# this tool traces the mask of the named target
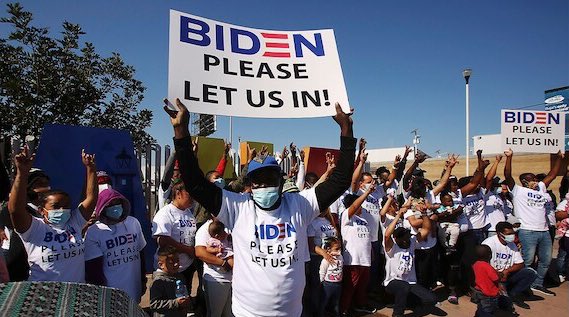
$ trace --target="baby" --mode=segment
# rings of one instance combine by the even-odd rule
[[[222,259],[226,259],[233,256],[233,252],[232,247],[230,241],[230,236],[225,230],[225,225],[221,222],[216,219],[210,223],[208,228],[208,232],[211,237],[206,244],[206,252],[213,254]]]
[[[441,243],[445,246],[447,250],[447,254],[455,251],[455,247],[460,233],[460,225],[455,222],[439,222],[439,239]],[[454,207],[452,196],[449,194],[443,194],[440,199],[441,201],[441,206],[437,210],[437,214],[441,215],[443,214],[447,215],[455,213],[460,206]]]

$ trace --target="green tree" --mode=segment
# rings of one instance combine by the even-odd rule
[[[147,109],[137,109],[144,98],[145,88],[140,80],[134,79],[135,69],[131,66],[126,64],[118,53],[113,53],[108,57],[102,57],[97,53],[93,44],[81,41],[81,37],[84,33],[79,25],[63,21],[63,30],[60,38],[51,37],[47,28],[39,28],[31,25],[33,20],[32,13],[28,12],[18,3],[7,4],[8,17],[1,17],[0,22],[11,25],[10,33],[0,37],[0,138],[18,136],[23,139],[27,134],[39,137],[44,124],[51,123],[123,129],[130,132],[136,147],[144,146],[155,141],[145,130],[152,122],[153,113]]]

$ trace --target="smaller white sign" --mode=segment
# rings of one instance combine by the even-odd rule
[[[502,110],[501,115],[501,126],[502,146],[504,149],[511,148],[514,152],[535,153],[557,153],[559,150],[564,151],[565,126],[565,113],[557,112],[514,110]]]

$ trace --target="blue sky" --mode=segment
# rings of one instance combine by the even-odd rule
[[[458,1],[228,1],[53,1],[21,1],[25,8],[35,15],[35,25],[49,27],[53,34],[58,33],[64,20],[80,24],[86,33],[84,40],[94,43],[99,53],[105,56],[116,50],[137,70],[136,76],[148,88],[141,106],[155,111],[154,123],[148,131],[162,144],[171,143],[172,131],[167,118],[161,109],[161,99],[167,95],[168,29],[169,8],[233,24],[275,30],[334,29],[350,103],[355,109],[355,135],[368,139],[368,148],[396,147],[411,143],[411,130],[417,128],[422,138],[420,147],[431,155],[437,150],[464,154],[465,106],[463,68],[473,68],[470,88],[471,96],[471,135],[500,133],[500,108],[515,108],[543,102],[543,90],[569,85],[569,2],[565,0],[537,1]],[[234,118],[234,144],[238,139],[273,142],[277,149],[293,141],[300,146],[337,147],[339,130],[331,118],[282,120]],[[215,137],[229,138],[228,119],[219,117]],[[7,31],[6,26],[0,26],[0,34],[4,37]],[[7,16],[3,6],[1,16]]]

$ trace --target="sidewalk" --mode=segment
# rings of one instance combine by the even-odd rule
[[[556,292],[557,296],[540,296],[537,293],[534,300],[527,302],[532,308],[527,310],[516,308],[516,312],[522,317],[534,317],[532,316],[546,317],[569,316],[569,282],[565,282],[559,287],[551,288],[552,291]],[[445,300],[438,307],[441,311],[447,314],[444,316],[461,317],[473,317],[476,310],[476,305],[470,302],[470,297],[462,296],[459,300],[459,305],[454,305],[449,303]],[[146,309],[149,305],[149,290],[152,278],[152,275],[147,275],[148,279],[147,292],[142,298],[140,306]],[[385,307],[372,315],[361,315],[367,317],[379,317],[383,316],[387,317],[391,317],[393,309]],[[411,310],[407,310],[405,316],[421,316],[412,312]],[[193,285],[198,285],[197,276],[194,276]],[[497,317],[504,316],[512,316],[508,314],[496,314]],[[192,292],[192,295],[195,296],[195,287]],[[426,315],[429,316],[438,316],[436,315]]]

